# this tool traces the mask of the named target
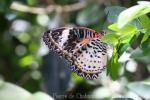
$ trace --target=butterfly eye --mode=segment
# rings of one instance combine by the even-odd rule
[[[104,35],[106,34],[106,31],[100,31],[101,34]]]

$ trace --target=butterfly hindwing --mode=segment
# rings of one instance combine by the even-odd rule
[[[107,59],[106,50],[106,44],[103,43],[98,40],[92,40],[91,42],[84,46],[77,52],[75,53],[74,58],[75,59],[76,59],[74,63],[75,63],[79,64],[76,66],[76,70],[79,70],[74,72],[78,73],[77,74],[87,79],[93,79],[98,77],[98,74],[102,72],[105,68]]]

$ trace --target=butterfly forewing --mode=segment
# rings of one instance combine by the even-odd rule
[[[70,62],[71,62],[71,67],[70,67],[72,71],[77,73],[78,75],[83,77],[87,79],[93,79],[98,77],[98,74],[102,72],[106,65],[107,59],[106,49],[107,45],[99,40],[98,38],[93,38],[95,35],[95,31],[90,29],[84,28],[74,28],[62,27],[64,28],[59,28],[50,30],[44,33],[43,38],[44,42],[48,45],[48,47],[64,57]],[[86,39],[86,43],[85,41]],[[88,40],[90,41],[87,41]]]

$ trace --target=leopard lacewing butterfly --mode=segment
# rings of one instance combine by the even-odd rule
[[[65,58],[71,64],[70,67],[71,71],[75,72],[76,73],[80,76],[84,78],[89,80],[96,79],[100,73],[104,70],[107,62],[107,44],[102,42],[100,39],[104,34],[104,32],[97,32],[94,30],[88,28],[82,27],[63,27],[59,28],[51,29],[45,32],[43,36],[43,41],[44,41],[47,46],[48,44],[49,49],[54,51]]]

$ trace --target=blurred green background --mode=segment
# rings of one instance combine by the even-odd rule
[[[53,98],[57,100],[68,100],[74,98],[84,100],[91,100],[96,98],[108,100],[112,98],[118,97],[131,98],[138,100],[149,97],[148,91],[150,95],[150,87],[144,84],[132,84],[132,82],[139,81],[145,82],[149,84],[150,66],[150,52],[148,51],[143,53],[140,49],[135,49],[138,40],[129,48],[128,52],[125,52],[123,56],[119,61],[122,65],[119,72],[119,77],[116,81],[112,81],[104,72],[99,79],[92,81],[87,81],[70,72],[69,66],[64,59],[60,59],[56,53],[50,52],[45,44],[43,43],[42,38],[43,32],[49,29],[64,26],[82,26],[94,29],[98,31],[103,30],[107,30],[107,26],[112,22],[107,19],[107,14],[104,12],[106,7],[115,6],[131,7],[136,4],[138,0],[0,0],[0,65],[0,91],[2,91],[3,84],[1,85],[4,82],[8,82],[16,85],[23,88],[31,93],[35,93],[38,91],[42,91],[48,94]],[[137,56],[130,59],[131,51],[135,51],[134,52],[133,56]],[[139,87],[139,93],[135,93],[136,88]],[[148,41],[144,44],[150,46],[150,42]],[[5,100],[1,98],[2,94],[0,92],[0,99]],[[7,94],[7,90],[5,93]]]

